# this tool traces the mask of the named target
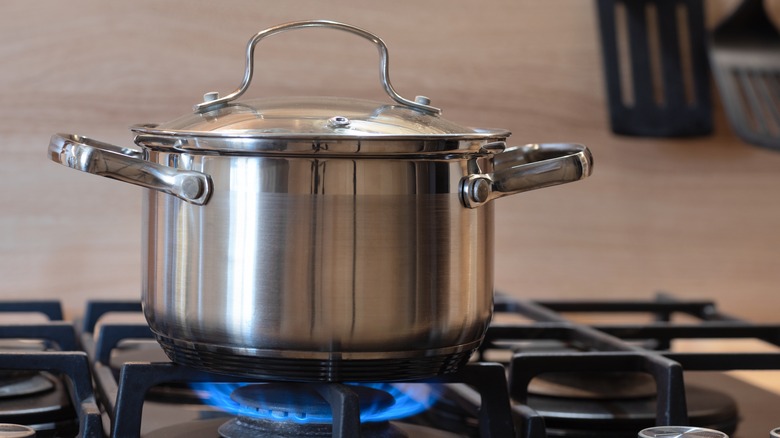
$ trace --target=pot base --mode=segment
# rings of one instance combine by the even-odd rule
[[[419,357],[371,359],[317,359],[247,355],[238,354],[227,347],[210,348],[205,345],[178,341],[157,335],[157,339],[165,352],[172,361],[179,364],[211,372],[265,380],[303,381],[314,382],[358,382],[401,381],[423,379],[458,372],[467,362],[479,343],[469,344],[467,348],[451,353]]]

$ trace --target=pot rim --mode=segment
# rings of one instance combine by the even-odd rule
[[[490,154],[502,151],[506,146],[505,141],[512,133],[504,129],[480,128],[469,134],[415,134],[411,135],[389,134],[377,134],[357,137],[353,135],[290,133],[263,133],[241,132],[232,133],[192,132],[158,129],[156,124],[138,124],[129,128],[136,134],[135,143],[145,148],[161,151],[221,155],[297,155],[372,157],[448,156],[459,155]]]
[[[210,132],[179,130],[160,129],[158,123],[143,123],[130,126],[130,130],[137,134],[145,134],[156,136],[183,138],[196,138],[200,137],[214,139],[255,139],[292,140],[314,140],[325,139],[358,141],[363,140],[367,141],[376,140],[480,140],[501,137],[508,137],[512,134],[509,130],[498,128],[472,128],[473,132],[456,134],[452,133],[424,134],[397,134],[369,133],[359,136],[352,134],[326,133],[283,133],[242,131],[228,132]]]

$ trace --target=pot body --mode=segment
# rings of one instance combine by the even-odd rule
[[[506,149],[505,136],[490,133],[471,136],[423,136],[416,138],[329,139],[232,137],[228,138],[138,135],[136,142],[143,150],[123,148],[72,134],[54,134],[49,145],[49,158],[67,167],[146,187],[144,204],[143,297],[144,313],[158,340],[173,361],[202,369],[254,378],[311,381],[384,381],[418,379],[458,371],[481,341],[491,318],[493,279],[493,200],[508,195],[580,180],[590,175],[593,163],[589,149],[578,144],[532,144]]]
[[[387,48],[379,37],[351,25],[322,20],[286,23],[254,34],[247,45],[245,74],[240,87],[225,97],[208,92],[192,112],[165,123],[133,126],[140,149],[119,147],[74,134],[54,134],[49,145],[49,158],[68,167],[144,187],[143,306],[149,325],[171,360],[206,370],[256,378],[321,381],[387,381],[425,378],[459,370],[482,340],[491,317],[493,280],[493,200],[508,195],[580,180],[590,175],[593,162],[589,149],[577,144],[532,144],[506,149],[507,130],[466,128],[439,117],[441,113],[424,95],[409,101],[396,93],[389,81]],[[334,28],[368,39],[380,51],[380,84],[396,105],[342,98],[272,98],[235,102],[246,90],[252,78],[254,47],[262,38],[289,30],[310,27]]]
[[[459,368],[481,341],[491,317],[493,282],[493,203],[465,209],[460,199],[460,180],[477,170],[489,171],[490,162],[477,154],[440,158],[373,158],[260,155],[215,155],[148,149],[146,159],[166,166],[202,172],[212,177],[214,190],[207,205],[196,205],[154,190],[146,190],[144,203],[143,300],[145,315],[153,332],[174,361],[211,370],[262,378],[300,380],[400,380],[436,375]]]

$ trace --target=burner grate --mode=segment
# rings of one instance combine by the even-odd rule
[[[148,390],[157,385],[177,381],[223,383],[234,382],[244,382],[241,378],[209,373],[170,363],[127,363],[122,368],[115,405],[109,408],[113,426],[112,437],[139,436],[144,397]],[[496,364],[472,364],[467,366],[459,373],[434,379],[423,380],[415,383],[464,383],[474,387],[482,396],[479,418],[481,437],[514,437],[514,427],[509,408],[509,398],[505,391],[496,391],[495,388],[505,388],[507,384],[503,367]],[[354,392],[345,390],[344,385],[335,383],[325,384],[319,383],[318,387],[330,405],[334,414],[333,437],[342,438],[360,436],[354,432],[360,430],[358,402]]]
[[[480,348],[469,365],[460,373],[423,382],[463,383],[453,395],[455,409],[473,416],[474,433],[484,437],[513,436],[513,427],[521,438],[543,438],[555,436],[580,436],[558,430],[552,420],[525,403],[529,398],[529,382],[540,375],[554,371],[638,372],[650,376],[659,394],[650,412],[656,425],[684,425],[694,420],[695,412],[689,412],[685,402],[702,395],[691,394],[685,384],[698,381],[687,371],[702,371],[709,379],[709,371],[757,369],[780,370],[780,353],[683,353],[670,351],[670,344],[677,339],[756,338],[780,346],[780,325],[752,324],[723,313],[710,301],[678,301],[667,295],[644,301],[524,301],[496,295],[495,313],[522,317],[527,323],[491,325]],[[110,369],[111,351],[127,338],[154,339],[145,325],[103,325],[97,338],[93,337],[94,326],[102,311],[141,311],[138,303],[122,303],[115,307],[102,302],[99,311],[91,310],[90,323],[85,325],[82,341],[92,361],[99,395],[107,407],[113,427],[112,436],[136,436],[140,425],[144,394],[155,385],[183,381],[236,382],[248,379],[214,374],[170,363],[127,363],[119,376]],[[650,316],[650,323],[586,324],[569,317],[569,313],[613,313],[646,314]],[[565,351],[531,351],[514,345],[547,342],[566,347]],[[348,436],[356,423],[346,419],[333,436]],[[486,363],[487,356],[501,351],[506,359],[503,365]],[[721,420],[722,430],[733,429],[737,420],[735,410],[732,420]],[[679,313],[692,322],[672,322]],[[589,436],[624,436],[591,431]],[[722,387],[729,392],[734,383],[732,378]],[[510,396],[513,402],[510,414],[508,408]],[[338,393],[338,384],[334,383],[332,387]]]
[[[20,372],[38,371],[48,373],[53,376],[62,377],[67,385],[66,395],[70,400],[78,422],[78,437],[98,438],[103,436],[101,414],[94,397],[89,362],[86,354],[79,350],[73,325],[63,321],[62,305],[57,301],[2,301],[0,305],[0,313],[38,313],[47,317],[48,321],[35,324],[12,324],[0,325],[0,338],[6,340],[28,340],[41,341],[40,348],[29,350],[23,348],[15,349],[11,347],[0,351],[0,370],[7,372],[22,371]],[[22,417],[44,422],[51,427],[54,413],[43,411],[39,413],[34,410]],[[51,380],[52,388],[60,388],[63,384],[58,380]],[[41,437],[51,432],[60,436],[59,431],[47,431],[40,431]],[[60,409],[59,414],[66,414]],[[44,393],[52,391],[47,389]]]
[[[509,362],[510,396],[515,402],[525,406],[529,396],[529,384],[532,379],[546,373],[557,372],[581,373],[594,372],[639,372],[651,375],[657,384],[656,425],[689,425],[683,371],[780,370],[780,353],[681,353],[668,351],[672,341],[678,339],[721,339],[754,338],[780,347],[780,324],[753,324],[720,312],[712,301],[678,301],[667,295],[660,295],[653,301],[521,301],[498,295],[495,307],[496,312],[522,316],[532,321],[526,324],[495,324],[491,326],[478,352],[478,359],[482,360],[490,350],[506,350],[512,342],[554,340],[569,347],[564,352],[552,351],[540,352],[515,350]],[[565,313],[645,313],[654,317],[654,321],[647,324],[606,324],[590,325],[576,322],[565,317]],[[524,428],[523,437],[544,438],[549,431],[536,411],[525,408],[516,410],[528,426]],[[697,323],[672,323],[672,316],[679,313],[698,319]]]
[[[129,339],[152,339],[153,335],[147,326],[135,324],[105,324],[95,336],[95,328],[99,319],[110,312],[129,312],[141,310],[137,303],[100,301],[88,304],[88,310],[83,329],[82,341],[93,363],[93,369],[98,394],[110,418],[112,427],[111,437],[140,436],[144,398],[153,387],[172,382],[203,382],[218,383],[245,382],[246,378],[211,373],[172,363],[127,363],[122,366],[118,380],[110,365],[111,351],[117,347],[121,341]],[[413,380],[406,383],[461,383],[474,387],[482,399],[476,403],[480,434],[485,438],[515,437],[508,392],[497,388],[508,388],[504,367],[498,364],[476,363],[468,365],[460,372],[431,379]],[[359,429],[359,410],[353,409],[355,401],[340,383],[319,383],[334,412],[334,422],[333,437],[348,437],[359,436],[353,432]]]

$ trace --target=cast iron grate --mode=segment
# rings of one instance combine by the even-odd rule
[[[635,301],[520,301],[500,294],[496,297],[495,312],[521,316],[531,321],[514,324],[492,324],[477,354],[477,360],[483,360],[488,351],[508,349],[507,341],[548,340],[563,341],[577,346],[576,351],[554,352],[514,352],[508,364],[510,398],[520,406],[527,400],[529,383],[534,377],[551,372],[643,372],[651,375],[655,381],[658,395],[656,411],[656,425],[688,425],[688,418],[683,371],[780,370],[780,353],[709,353],[669,352],[671,341],[678,339],[726,339],[747,338],[758,339],[780,347],[780,325],[750,323],[720,312],[713,301],[680,301],[666,294],[659,294],[655,300]],[[577,323],[566,317],[566,313],[642,313],[652,315],[655,321],[644,324],[590,324]],[[546,436],[544,420],[537,412],[526,407],[513,410],[520,419],[520,436],[530,438],[542,438]],[[683,314],[697,321],[692,323],[672,323],[673,314]]]
[[[149,390],[160,384],[186,382],[191,383],[202,382],[217,383],[246,382],[246,377],[235,377],[205,372],[173,363],[125,363],[117,380],[110,366],[111,353],[123,340],[147,338],[152,339],[153,335],[147,326],[128,324],[103,325],[96,337],[92,338],[98,320],[107,313],[133,311],[141,308],[126,302],[88,304],[88,316],[83,327],[85,348],[90,354],[99,397],[104,404],[112,425],[111,437],[140,436],[144,399]],[[515,437],[507,389],[508,385],[504,366],[492,363],[477,363],[467,365],[462,371],[437,378],[411,381],[405,383],[463,383],[476,389],[481,394],[481,403],[478,410],[480,436],[488,438]],[[318,390],[330,404],[334,414],[333,437],[359,437],[360,421],[357,395],[343,384],[333,383],[318,384]]]
[[[63,378],[67,386],[67,391],[78,421],[77,436],[85,438],[103,437],[101,414],[94,397],[89,362],[86,354],[79,349],[74,328],[71,324],[64,321],[61,304],[57,301],[0,301],[0,314],[17,313],[36,313],[44,315],[49,321],[30,324],[9,323],[0,325],[0,338],[11,340],[24,339],[44,342],[42,350],[0,350],[0,370],[37,371],[47,372]]]

